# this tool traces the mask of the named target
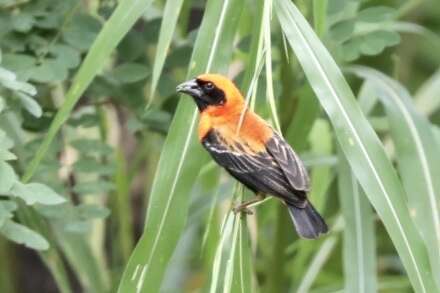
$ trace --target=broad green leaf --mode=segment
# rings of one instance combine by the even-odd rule
[[[50,53],[54,55],[58,61],[62,63],[66,68],[73,68],[77,67],[80,63],[81,59],[80,56],[80,52],[72,47],[65,45],[61,44],[57,44],[50,48]]]
[[[46,250],[49,248],[49,244],[46,239],[36,232],[22,225],[9,220],[7,220],[1,228],[0,226],[0,234],[1,234],[8,239],[19,244],[23,244],[27,247],[37,250]]]
[[[396,13],[396,10],[392,8],[383,6],[375,6],[360,11],[358,17],[359,20],[365,22],[377,23],[391,19]]]
[[[116,67],[110,72],[109,76],[117,81],[121,83],[133,83],[145,79],[149,75],[150,71],[148,67],[142,64],[134,63],[125,63]]]
[[[89,15],[84,14],[82,15],[76,15],[73,19],[62,32],[63,39],[70,45],[82,51],[89,49],[92,46],[96,46],[96,37],[101,28],[99,20]],[[113,18],[126,23],[132,22],[134,20],[138,18],[131,14],[134,11],[129,8],[134,6],[138,8],[135,15],[139,14],[139,16],[148,5],[144,4],[150,2],[147,0],[142,1],[132,2],[125,4],[127,11],[127,19],[119,18]],[[108,38],[116,40],[119,33],[125,29],[122,27],[114,27],[115,29],[113,35],[109,35]],[[121,8],[122,4],[117,7]],[[116,11],[112,14],[114,16],[116,12]],[[110,20],[107,23],[109,26]],[[102,30],[100,34],[102,37]]]
[[[24,173],[23,178],[26,183],[34,174],[37,168],[49,149],[51,143],[61,127],[69,117],[72,110],[86,89],[97,74],[101,71],[110,55],[124,36],[149,6],[153,0],[138,0],[134,1],[121,1],[103,28],[94,41],[69,90],[66,95],[66,99],[53,120],[46,136]],[[95,38],[94,31],[99,27],[93,21],[89,19],[84,21],[84,24],[76,23],[70,31],[65,31],[63,35],[66,40],[81,49],[88,48],[88,42]],[[86,30],[90,32],[87,40],[81,43],[77,43],[77,36],[83,38],[83,31],[80,30],[86,25]],[[80,23],[83,20],[77,19]]]
[[[352,92],[335,62],[293,3],[287,0],[277,0],[275,7],[281,26],[292,48],[295,52],[309,81],[333,125],[336,136],[355,175],[383,222],[401,258],[409,277],[416,292],[433,292],[437,290],[429,265],[425,247],[411,219],[407,208],[402,200],[402,196],[405,192],[390,161],[387,157],[377,136],[358,106]]]
[[[331,28],[330,35],[333,40],[337,42],[343,42],[349,39],[354,31],[355,21],[354,19],[349,19],[337,23]]]
[[[17,76],[12,72],[1,67],[0,68],[0,85],[9,89],[13,91],[17,91],[25,93],[29,95],[35,95],[36,91],[35,87],[28,83],[17,80]]]
[[[174,32],[175,32],[177,22],[184,0],[176,0],[174,1],[166,1],[159,34],[159,39],[156,47],[156,51],[154,61],[152,77],[150,92],[149,103],[151,103],[159,80],[162,72],[166,57],[168,53]]]
[[[23,33],[27,32],[31,29],[35,22],[34,18],[31,14],[25,13],[19,13],[13,17],[12,18],[12,23],[13,29],[19,32]]]
[[[187,214],[190,192],[200,168],[207,160],[207,155],[203,153],[194,136],[197,113],[193,102],[185,96],[180,102],[164,145],[154,180],[148,207],[145,231],[132,255],[122,278],[119,288],[119,292],[131,292],[137,290],[148,290],[155,293],[159,290],[165,269],[185,224]],[[233,37],[235,33],[243,2],[236,0],[209,0],[207,5],[204,16],[195,45],[188,78],[192,78],[196,75],[205,72],[225,72],[232,52]]]
[[[25,94],[20,93],[16,93],[19,98],[22,105],[26,111],[27,111],[35,117],[38,118],[40,118],[42,114],[42,109],[38,103],[31,97]]]
[[[5,81],[15,81],[16,79],[16,75],[12,72],[1,67],[0,68],[0,83],[1,81],[3,85]]]
[[[339,197],[341,204],[342,215],[345,223],[343,233],[343,252],[344,268],[345,292],[371,293],[377,292],[376,267],[376,247],[374,229],[374,214],[366,197],[361,190],[352,173],[350,167],[342,154],[339,156],[338,171],[338,175]]]
[[[13,213],[11,213],[17,209],[17,205],[15,202],[6,200],[0,200],[0,228],[2,227],[5,222],[13,217]]]
[[[24,200],[28,205],[32,205],[36,203],[47,205],[55,205],[60,204],[66,202],[66,199],[59,195],[46,185],[38,183],[31,183],[25,184],[15,181],[11,189],[8,194],[18,197]]]
[[[13,186],[15,182],[17,182],[18,178],[13,169],[9,164],[3,161],[0,161],[0,195],[2,195],[6,194],[10,191]]]
[[[365,67],[357,66],[350,69],[356,74],[370,81],[380,99],[384,105],[390,122],[392,136],[396,149],[397,155],[396,159],[408,199],[411,216],[414,220],[425,241],[434,275],[440,276],[440,181],[436,178],[440,172],[440,158],[438,154],[438,145],[436,141],[429,121],[424,117],[416,112],[412,97],[400,84],[387,76],[375,70]]]

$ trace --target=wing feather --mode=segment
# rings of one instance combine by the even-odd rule
[[[305,183],[297,179],[298,174],[303,174],[305,169],[289,170],[292,168],[303,168],[301,163],[296,161],[292,150],[283,146],[277,146],[278,142],[274,142],[268,146],[266,151],[255,153],[246,151],[247,147],[245,143],[238,138],[232,143],[226,143],[226,141],[217,131],[211,130],[203,140],[202,143],[216,162],[227,170],[234,177],[255,192],[261,192],[266,193],[280,197],[292,204],[297,206],[301,206],[305,204],[305,186],[309,183]]]
[[[308,192],[310,188],[309,178],[306,170],[302,162],[297,155],[286,141],[278,134],[274,132],[273,136],[266,144],[267,150],[277,162],[289,182],[294,189],[303,191]]]

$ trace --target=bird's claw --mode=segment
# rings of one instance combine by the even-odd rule
[[[248,208],[245,206],[239,205],[234,207],[233,206],[232,212],[233,210],[234,214],[241,213],[247,215],[253,215],[253,212]]]

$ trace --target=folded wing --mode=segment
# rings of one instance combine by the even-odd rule
[[[290,204],[300,207],[304,207],[307,203],[306,198],[306,192],[308,189],[308,181],[307,174],[301,162],[297,159],[296,155],[287,143],[280,137],[276,134],[266,144],[266,151],[254,152],[244,139],[237,137],[231,141],[231,139],[226,140],[218,131],[211,130],[202,141],[203,145],[208,151],[216,162],[223,167],[234,177],[254,192],[260,192],[276,196],[281,198]]]

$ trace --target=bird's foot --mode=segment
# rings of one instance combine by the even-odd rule
[[[234,207],[233,206],[232,212],[233,210],[234,214],[241,213],[247,215],[253,215],[253,212],[246,206],[248,205],[239,204],[241,205],[238,205]]]

